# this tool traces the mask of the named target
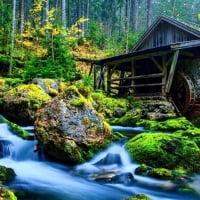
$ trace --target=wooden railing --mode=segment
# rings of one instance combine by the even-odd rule
[[[165,79],[163,79],[164,75],[164,73],[158,73],[154,74],[140,75],[137,76],[121,78],[116,78],[108,80],[107,79],[109,87],[108,90],[109,91],[112,93],[113,93],[112,89],[113,90],[123,91],[123,89],[133,89],[133,90],[138,88],[155,87],[160,87],[160,88],[166,84],[165,81]],[[149,83],[143,83],[141,82],[145,79],[153,79],[150,81],[147,82]],[[160,78],[162,79],[158,82],[154,82],[153,78]],[[138,84],[135,82],[136,80],[140,82]],[[122,81],[126,82],[123,85]],[[128,80],[128,84],[126,83]],[[139,81],[140,80],[142,81]]]

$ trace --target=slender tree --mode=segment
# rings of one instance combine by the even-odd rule
[[[126,54],[128,51],[128,47],[129,43],[128,38],[129,40],[128,36],[129,32],[129,28],[130,14],[130,0],[126,0],[125,13],[125,25],[126,39]]]
[[[147,28],[151,25],[152,21],[152,0],[147,0]]]
[[[139,4],[138,0],[133,0],[133,30],[136,31],[138,30],[138,18],[139,8]]]
[[[11,46],[10,59],[9,74],[11,74],[13,66],[13,59],[14,43],[15,37],[16,21],[16,0],[13,0],[13,4],[12,17],[12,25],[11,40]]]
[[[64,28],[64,32],[66,32],[66,0],[62,0],[62,24]]]
[[[24,2],[25,4],[24,0],[21,0],[20,3],[20,33],[21,35],[24,31],[24,24],[25,18],[24,20],[25,16],[25,6]]]

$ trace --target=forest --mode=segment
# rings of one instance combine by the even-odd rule
[[[75,58],[80,57],[94,59],[105,57],[128,52],[141,35],[152,23],[158,16],[163,15],[170,16],[191,24],[200,24],[200,5],[198,0],[164,0],[166,1],[157,0],[77,0],[1,0],[0,5],[0,26],[1,30],[0,35],[0,59],[1,67],[0,72],[4,75],[19,77],[26,81],[28,81],[37,76],[43,77],[70,79],[76,69]]]
[[[178,200],[200,200],[200,58],[200,0],[0,0],[0,185],[0,200],[45,200],[86,200],[90,199],[101,200]],[[135,45],[136,50],[131,51]]]

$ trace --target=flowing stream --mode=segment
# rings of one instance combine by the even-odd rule
[[[179,185],[176,184],[170,181],[162,181],[150,178],[143,177],[135,175],[134,171],[138,164],[131,160],[123,145],[123,142],[114,143],[105,150],[97,155],[89,162],[72,167],[50,161],[43,156],[39,155],[33,151],[37,141],[26,141],[17,136],[12,134],[9,130],[7,124],[1,123],[0,126],[0,143],[1,155],[0,164],[15,170],[16,177],[7,187],[14,190],[17,195],[19,200],[84,200],[92,199],[93,200],[121,200],[127,197],[142,193],[147,195],[155,200],[200,200],[200,189],[199,185],[200,181],[200,176],[196,175],[190,185],[196,192],[191,192],[181,191]],[[28,127],[31,133],[31,127]]]

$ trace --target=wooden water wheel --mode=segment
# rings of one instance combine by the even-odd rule
[[[176,107],[178,112],[183,115],[185,114],[193,108],[195,101],[195,96],[196,96],[195,92],[195,88],[193,83],[190,77],[182,73],[179,72],[175,74],[175,75],[170,93],[171,96],[174,103]]]

